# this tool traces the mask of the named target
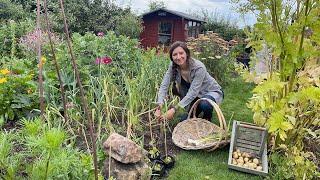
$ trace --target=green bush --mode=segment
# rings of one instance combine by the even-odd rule
[[[18,119],[22,117],[28,117],[32,116],[31,111],[38,106],[37,95],[36,90],[37,92],[37,84],[33,81],[35,73],[32,67],[33,63],[28,59],[9,59],[11,60],[10,64],[6,64],[2,70],[1,68],[0,79],[0,116],[7,120],[11,120]]]

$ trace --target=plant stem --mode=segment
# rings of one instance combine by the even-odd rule
[[[148,113],[149,126],[150,136],[151,142],[153,142],[153,137],[152,128],[152,124],[150,114],[150,110]]]
[[[301,31],[301,37],[299,45],[298,56],[298,61],[302,61],[303,60],[302,56],[303,44],[305,35],[305,31],[306,27],[307,19],[309,8],[309,0],[306,0],[305,5],[305,15],[304,24]],[[295,78],[297,68],[296,63],[294,63],[289,82],[289,90],[291,93],[293,86],[293,85]]]
[[[60,0],[61,12],[63,17],[65,34],[66,34],[68,47],[72,62],[72,64],[76,77],[78,86],[79,86],[81,96],[81,100],[84,111],[85,114],[89,122],[89,129],[92,145],[92,153],[94,164],[95,180],[98,180],[98,167],[97,163],[96,144],[96,139],[94,136],[95,131],[94,133],[93,123],[90,115],[88,109],[88,104],[85,95],[83,87],[80,79],[80,75],[78,70],[77,67],[76,60],[74,56],[72,48],[71,41],[69,34],[67,22],[64,10],[63,0]]]
[[[55,65],[55,67],[57,74],[60,86],[60,90],[63,103],[64,114],[64,118],[66,122],[68,122],[67,107],[67,102],[66,98],[63,84],[60,72],[60,68],[56,58],[56,55],[54,50],[54,46],[51,35],[51,27],[49,23],[47,9],[47,2],[48,1],[44,0],[44,4],[45,16],[47,30],[48,36],[50,42],[50,46],[53,59],[53,61]]]
[[[167,151],[167,146],[166,133],[166,119],[165,117],[163,122],[164,130],[164,137],[165,151],[165,156],[166,158],[168,154]]]
[[[37,0],[37,21],[36,25],[37,37],[37,50],[39,66],[39,72],[38,76],[39,86],[40,106],[40,112],[42,120],[44,120],[45,119],[44,114],[45,106],[44,101],[44,97],[43,80],[43,63],[41,59],[41,36],[40,19],[40,0]]]
[[[48,173],[49,165],[51,157],[51,152],[49,152],[49,155],[46,163],[45,176],[44,180],[47,180],[48,178]]]
[[[111,175],[111,147],[112,145],[110,140],[109,149],[109,155],[108,159],[109,161],[108,174],[108,179],[110,179]]]

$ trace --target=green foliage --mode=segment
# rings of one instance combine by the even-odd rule
[[[11,0],[0,0],[0,7],[1,5],[0,14],[0,22],[1,24],[5,22],[5,21],[12,20],[16,21],[24,18],[25,16],[26,18],[27,13],[23,7],[22,5],[13,3],[12,2]]]
[[[193,49],[193,55],[191,55],[197,59],[198,59],[204,63],[206,67],[208,72],[222,85],[226,85],[230,79],[234,70],[234,58],[232,53],[226,54],[225,55],[224,45],[221,44],[216,41],[217,37],[211,37],[210,33],[209,35],[202,37],[200,37],[196,39],[189,42],[188,41],[188,46],[192,51]]]
[[[316,169],[317,167],[307,158],[311,155],[306,153],[301,153],[301,152],[293,149],[288,155],[287,157],[283,156],[283,155],[276,152],[271,155],[270,161],[272,164],[270,168],[271,173],[270,174],[268,178],[269,179],[312,179],[314,176],[319,177],[319,171],[318,173]],[[296,154],[296,153],[300,153],[301,154]]]
[[[166,6],[165,2],[160,0],[161,1],[157,0],[151,0],[153,1],[149,1],[148,8],[149,6],[149,11],[151,11],[161,8],[166,8]]]
[[[221,14],[215,11],[212,11],[208,9],[201,9],[201,11],[197,12],[195,12],[189,13],[196,17],[203,19],[206,23],[203,26],[203,32],[212,31],[219,34],[222,38],[228,41],[233,40],[231,39],[245,38],[246,36],[243,29],[241,29],[237,26],[237,22],[227,17],[223,14]]]
[[[260,50],[264,43],[270,50],[273,59],[267,60],[271,68],[267,74],[263,74],[258,82],[259,83],[255,89],[253,97],[249,101],[248,105],[254,112],[254,119],[257,124],[268,127],[268,131],[275,139],[273,153],[278,153],[285,161],[280,163],[280,160],[274,160],[276,166],[275,170],[280,172],[274,176],[281,179],[311,179],[317,177],[319,173],[315,167],[315,162],[309,160],[309,153],[305,147],[304,140],[309,133],[313,134],[314,129],[319,126],[319,111],[320,107],[319,102],[319,86],[316,79],[313,75],[319,67],[319,62],[313,60],[319,58],[319,30],[320,26],[318,13],[320,6],[319,1],[298,1],[292,4],[281,0],[267,2],[263,1],[249,1],[241,6],[242,10],[259,10],[258,21],[254,27],[252,32],[247,32],[251,42],[247,45],[252,47],[256,50]],[[281,166],[292,170],[289,172],[283,171]]]
[[[66,143],[67,133],[60,128],[50,128],[39,119],[29,120],[24,119],[22,122],[22,129],[14,133],[9,133],[1,132],[0,137],[0,172],[0,178],[10,179],[15,178],[42,179],[88,179],[93,178],[93,170],[91,156],[76,149]]]
[[[120,34],[136,38],[141,31],[141,23],[137,17],[132,13],[130,8],[123,9],[117,6],[114,2],[98,0],[69,0],[64,2],[64,7],[66,16],[68,20],[69,30],[70,32],[84,34],[87,32],[92,32],[96,33],[101,32],[106,32],[112,30]],[[20,1],[22,0],[1,0],[0,4],[2,3],[5,8],[1,8],[0,13],[1,17],[0,21],[7,21],[12,20],[19,21],[24,21],[25,17],[31,17],[35,22],[36,14],[36,1],[30,0]],[[49,19],[54,31],[57,32],[63,33],[63,22],[60,10],[60,1],[47,1]],[[44,17],[40,18],[44,21]]]
[[[134,14],[133,14],[130,12],[127,13],[116,17],[116,25],[114,28],[114,32],[118,35],[124,35],[130,38],[140,39],[139,38],[140,34],[141,33],[143,29],[142,25],[142,21],[139,17]]]
[[[16,22],[12,20],[8,22],[5,22],[1,23],[0,32],[0,55],[2,58],[0,61],[0,65],[4,63],[4,61],[10,61],[10,59],[6,59],[3,57],[7,56],[11,58],[16,57],[20,58],[24,58],[23,50],[19,45],[18,47],[19,42],[19,38],[21,37],[31,30],[34,26],[34,21],[33,23],[30,19],[26,19],[28,20],[17,22]]]
[[[6,65],[7,68],[1,69],[2,75],[0,72],[0,77],[3,81],[0,84],[0,116],[4,116],[5,120],[12,120],[20,118],[24,116],[31,116],[30,111],[37,107],[37,103],[36,99],[37,99],[36,91],[37,87],[35,82],[33,81],[34,71],[30,68],[33,63],[27,59],[11,59],[11,62]]]
[[[14,155],[14,144],[15,144],[14,140],[16,137],[16,135],[11,132],[0,132],[0,178],[10,179],[14,179],[16,173],[20,165],[20,159],[18,155]]]

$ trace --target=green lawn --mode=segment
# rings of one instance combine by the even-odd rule
[[[176,180],[185,179],[207,179],[232,180],[243,179],[247,180],[252,179],[262,179],[261,177],[240,172],[228,169],[227,164],[229,146],[212,152],[198,151],[182,151],[177,155],[176,159],[176,163],[175,168],[170,171],[168,179],[178,179]],[[228,122],[233,114],[232,120],[238,120],[243,121],[252,122],[252,112],[247,108],[246,104],[247,100],[251,97],[252,93],[253,85],[245,83],[238,79],[234,79],[228,86],[224,88],[225,96],[224,102],[222,103],[221,108],[228,124]]]

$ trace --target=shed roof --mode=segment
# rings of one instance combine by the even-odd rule
[[[170,13],[184,18],[188,20],[191,20],[201,22],[206,22],[201,19],[196,17],[194,17],[188,14],[180,12],[179,11],[169,10],[165,8],[160,8],[143,14],[141,16],[143,17],[150,14],[154,13],[158,11],[165,11]]]

